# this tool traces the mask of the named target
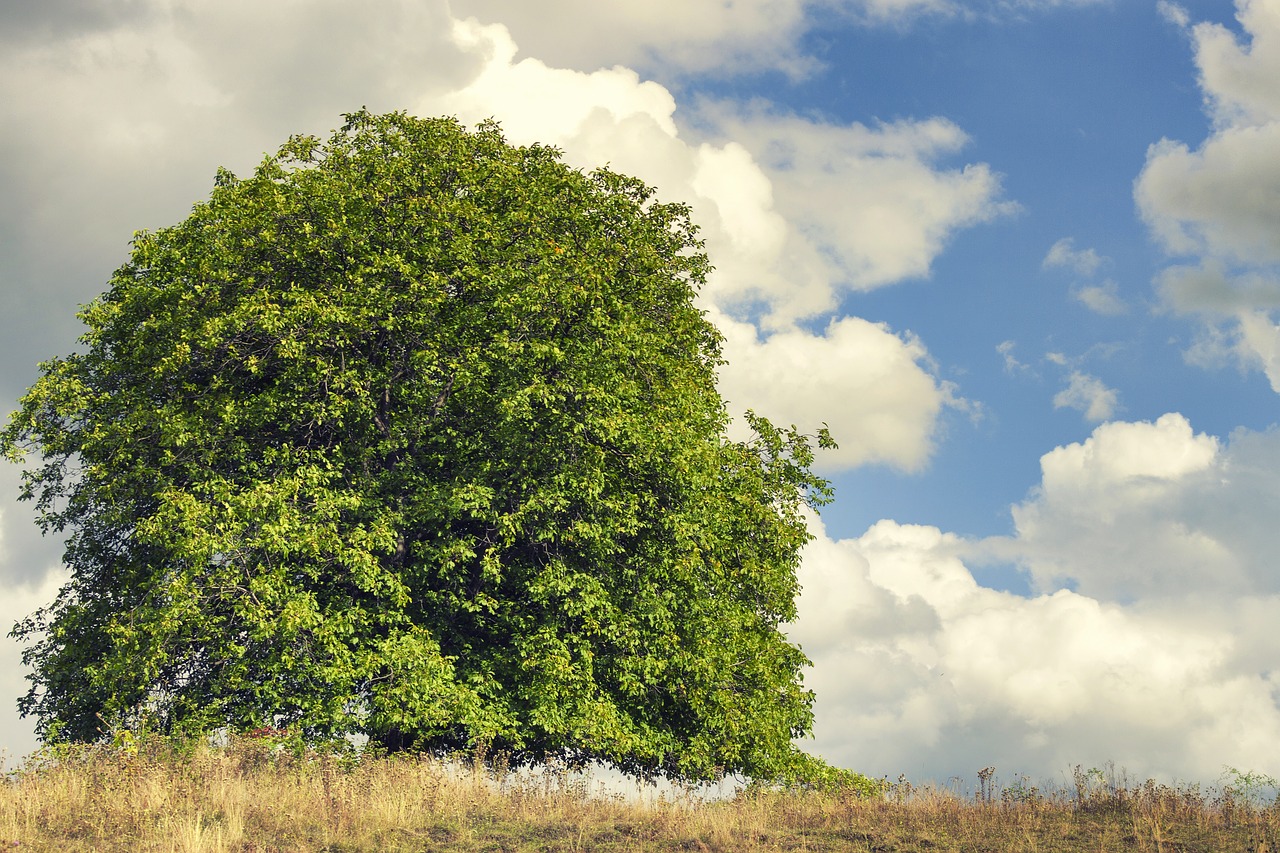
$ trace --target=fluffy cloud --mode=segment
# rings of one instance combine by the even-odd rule
[[[48,348],[48,326],[61,327],[67,349],[74,334],[73,307],[91,297],[121,258],[131,229],[171,222],[207,190],[215,163],[242,172],[294,130],[326,131],[344,110],[365,102],[378,109],[407,105],[423,114],[453,113],[470,122],[498,115],[512,140],[561,145],[572,163],[587,166],[605,162],[655,184],[664,198],[691,201],[718,269],[706,292],[707,303],[758,315],[771,330],[793,331],[792,322],[829,312],[843,288],[876,286],[924,273],[951,233],[1002,211],[996,177],[982,164],[948,170],[935,164],[965,142],[962,131],[941,119],[866,129],[759,112],[741,116],[721,105],[694,108],[701,135],[692,138],[677,125],[671,91],[621,66],[583,74],[519,55],[506,27],[452,18],[443,4],[380,0],[377,9],[360,11],[326,0],[299,26],[286,26],[283,19],[241,27],[250,7],[238,1],[182,10],[160,3],[137,4],[61,37],[31,42],[5,55],[0,95],[16,119],[0,137],[6,156],[0,175],[9,200],[0,230],[6,261],[0,272],[11,300],[3,343],[15,365]],[[942,386],[928,378],[932,400],[914,409],[927,421],[906,430],[910,436],[930,435]],[[926,368],[901,342],[904,388],[917,388]],[[330,57],[328,31],[342,31],[346,44],[378,44],[378,51],[347,50]],[[920,453],[877,449],[866,456],[919,465]],[[845,385],[866,387],[858,362],[847,362]],[[31,379],[29,375],[3,377],[13,396]],[[77,234],[77,250],[70,252],[56,242],[63,233]],[[894,384],[881,361],[870,368],[878,379]]]
[[[1178,313],[1197,314],[1210,318],[1235,316],[1241,312],[1256,309],[1268,310],[1280,307],[1280,279],[1261,271],[1233,274],[1221,261],[1209,259],[1197,265],[1177,265],[1166,268],[1156,280],[1157,293],[1167,307]]]
[[[1168,413],[1154,422],[1102,424],[1087,441],[1058,448],[1041,459],[1042,482],[1026,501],[1012,509],[1017,537],[985,543],[1006,558],[1019,561],[1043,590],[1070,579],[1077,591],[1109,602],[1187,600],[1212,592],[1264,596],[1280,593],[1280,577],[1273,560],[1280,536],[1271,520],[1280,493],[1274,481],[1280,469],[1280,432],[1238,432],[1227,444],[1212,436],[1195,433],[1182,415]]]
[[[1099,422],[1110,419],[1115,413],[1118,403],[1118,391],[1108,387],[1097,377],[1077,371],[1072,371],[1068,378],[1068,386],[1055,396],[1053,401],[1055,408],[1072,408],[1081,411],[1086,419],[1092,422]]]
[[[983,163],[948,169],[940,163],[966,145],[967,137],[956,125],[943,119],[899,122],[877,126],[821,124],[798,116],[772,114],[765,110],[740,111],[721,104],[703,104],[699,118],[752,152],[772,181],[777,208],[797,229],[799,241],[807,245],[796,255],[825,259],[829,267],[825,286],[788,291],[785,306],[766,287],[762,296],[773,301],[775,314],[786,320],[832,309],[837,288],[868,290],[907,279],[927,276],[932,262],[956,230],[982,223],[1017,209],[1001,198],[1000,178]]]
[[[1272,627],[1280,614],[1280,576],[1272,558],[1280,542],[1271,519],[1280,494],[1280,433],[1240,433],[1227,444],[1194,431],[1181,415],[1169,414],[1152,423],[1111,423],[1098,427],[1087,441],[1058,448],[1042,457],[1042,483],[1014,512],[1017,535],[974,542],[932,528],[881,521],[857,538],[835,541],[818,525],[801,570],[800,618],[791,631],[816,664],[807,681],[818,694],[815,749],[832,759],[874,774],[943,780],[994,764],[1009,778],[1018,771],[1056,782],[1072,765],[1112,761],[1134,773],[1167,779],[1214,778],[1224,765],[1265,768],[1280,760],[1280,683],[1272,669],[1280,644]],[[969,567],[1008,558],[1019,560],[1043,590],[1030,598],[983,588]]]
[[[458,43],[487,58],[482,71],[467,85],[445,95],[425,98],[416,105],[421,113],[449,112],[470,123],[497,114],[513,141],[558,144],[573,163],[585,166],[607,163],[655,185],[663,197],[692,203],[718,271],[708,286],[706,300],[737,313],[761,313],[767,327],[784,330],[797,321],[832,312],[842,291],[868,289],[925,275],[951,235],[1013,209],[1000,198],[999,178],[983,163],[947,169],[939,161],[958,152],[967,139],[957,126],[939,119],[871,127],[844,125],[703,101],[688,108],[697,137],[675,123],[675,100],[667,89],[622,67],[585,73],[551,66],[536,58],[519,59],[516,44],[505,27],[468,21],[454,25]]]
[[[1280,188],[1280,122],[1257,126],[1234,126],[1221,130],[1193,152],[1184,144],[1165,140],[1152,147],[1136,188],[1138,204],[1154,233],[1169,251],[1178,255],[1208,255],[1239,264],[1266,264],[1280,261],[1280,208],[1274,200]]]
[[[724,335],[727,364],[721,368],[720,388],[733,413],[750,408],[779,424],[794,424],[809,432],[824,422],[830,424],[840,450],[822,454],[822,465],[845,469],[867,463],[885,463],[907,470],[917,470],[930,458],[939,413],[947,405],[961,405],[950,386],[938,382],[926,368],[929,354],[916,338],[897,336],[883,326],[852,317],[832,321],[821,336],[798,330],[779,332],[762,341],[753,325],[721,317],[717,321]]]
[[[1196,25],[1192,32],[1197,51],[1196,62],[1201,74],[1201,84],[1211,104],[1215,118],[1222,125],[1261,125],[1280,116],[1280,93],[1271,82],[1280,77],[1280,11],[1273,0],[1237,0],[1237,17],[1244,30],[1250,34],[1249,43],[1242,43],[1232,32],[1220,25],[1205,23]]]
[[[1207,336],[1233,340],[1227,349],[1241,365],[1266,369],[1275,388],[1280,388],[1270,313],[1280,305],[1280,154],[1280,94],[1274,83],[1280,73],[1280,6],[1270,0],[1237,0],[1237,17],[1245,33],[1242,39],[1221,25],[1202,23],[1191,26],[1188,12],[1166,1],[1161,7],[1168,19],[1185,28],[1194,45],[1201,86],[1214,124],[1213,133],[1194,150],[1182,142],[1163,140],[1149,148],[1145,167],[1135,184],[1135,199],[1154,236],[1171,255],[1195,258],[1195,262],[1169,268],[1157,281],[1158,290],[1172,310],[1202,316],[1215,326]],[[1210,363],[1202,335],[1200,344],[1188,354],[1190,362]],[[1223,331],[1224,317],[1235,322]]]

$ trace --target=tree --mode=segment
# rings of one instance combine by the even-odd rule
[[[360,111],[327,141],[295,136],[244,180],[220,169],[210,196],[177,226],[135,234],[130,258],[80,316],[86,327],[78,353],[46,362],[0,438],[10,458],[40,457],[25,473],[23,497],[35,501],[44,531],[64,534],[70,580],[52,604],[16,626],[32,686],[18,704],[47,742],[97,740],[115,727],[147,726],[171,734],[290,726],[315,739],[362,732],[388,747],[446,751],[483,744],[524,761],[600,759],[628,771],[696,780],[736,771],[762,779],[790,778],[809,761],[791,742],[811,729],[813,696],[801,684],[806,658],[779,630],[795,613],[797,553],[808,538],[801,507],[829,500],[829,484],[813,474],[810,439],[750,415],[751,441],[726,439],[727,410],[715,387],[721,338],[692,301],[709,268],[684,205],[659,203],[641,182],[604,169],[587,174],[565,167],[554,148],[509,146],[493,122],[468,132],[455,121]]]

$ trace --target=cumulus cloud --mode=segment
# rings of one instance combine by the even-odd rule
[[[732,283],[723,298],[744,295],[763,299],[772,306],[774,322],[785,322],[831,310],[840,289],[868,290],[912,278],[926,277],[934,260],[955,232],[1015,211],[1017,206],[1001,197],[1000,177],[983,163],[949,168],[942,163],[968,143],[964,131],[945,119],[898,122],[869,127],[860,124],[836,125],[761,109],[743,110],[723,104],[703,103],[698,120],[749,149],[771,181],[776,209],[795,227],[787,269],[818,270],[804,279],[809,284],[782,289],[780,280]]]
[[[8,314],[14,363],[47,346],[47,332],[38,348],[30,330],[61,322],[70,347],[75,304],[88,300],[123,256],[129,231],[177,220],[192,200],[205,194],[216,163],[243,171],[294,130],[323,132],[360,99],[376,108],[406,105],[423,114],[453,113],[469,123],[498,116],[512,141],[558,144],[576,166],[611,165],[656,185],[663,198],[690,201],[718,268],[705,294],[706,304],[759,313],[768,329],[793,332],[793,322],[830,312],[844,287],[873,287],[925,272],[952,232],[1005,210],[998,198],[998,181],[985,165],[945,168],[937,162],[963,145],[964,133],[941,119],[871,128],[761,113],[737,114],[720,104],[702,111],[694,138],[677,125],[672,92],[622,66],[583,73],[524,57],[505,26],[451,17],[443,4],[382,0],[373,12],[324,1],[303,26],[239,26],[249,7],[238,1],[179,13],[165,4],[139,4],[127,18],[104,20],[98,28],[32,44],[9,54],[0,92],[18,119],[0,139],[9,166],[0,167],[8,198],[3,243],[25,249],[6,253],[4,275],[17,303]],[[342,30],[348,43],[378,43],[378,51],[347,50],[330,58],[319,29]],[[910,354],[919,344],[902,343],[903,388],[915,388],[929,368]],[[906,431],[907,436],[931,435],[938,406],[931,403],[914,408],[927,421]],[[875,451],[866,456],[917,466],[921,452]],[[77,233],[78,251],[68,252],[51,240],[67,231]],[[845,362],[847,384],[864,384],[857,362]],[[808,206],[804,194],[825,181],[827,193]],[[6,378],[15,397],[31,377]],[[879,380],[898,385],[880,363],[873,367]],[[41,135],[12,130],[43,125]],[[930,379],[935,403],[943,385]],[[49,113],[48,104],[75,104]]]
[[[1266,479],[1275,474],[1280,448],[1280,434],[1239,433],[1227,446],[1213,436],[1195,433],[1185,417],[1171,412],[1152,422],[1102,424],[1086,441],[1057,448],[1041,458],[1042,481],[1027,500],[1012,509],[1017,538],[1006,541],[992,539],[987,544],[1011,549],[1004,556],[1016,558],[1043,590],[1070,579],[1080,593],[1111,601],[1175,599],[1219,590],[1242,595],[1280,592],[1280,583],[1268,552],[1280,542],[1263,515],[1274,510],[1278,490]]]
[[[1145,167],[1135,183],[1135,200],[1154,237],[1172,255],[1193,260],[1169,268],[1156,281],[1166,305],[1179,312],[1200,315],[1216,326],[1231,320],[1234,329],[1209,331],[1208,337],[1232,337],[1236,363],[1266,369],[1274,387],[1279,387],[1273,365],[1275,354],[1270,315],[1280,304],[1280,151],[1280,90],[1274,83],[1280,73],[1280,7],[1268,0],[1237,0],[1237,17],[1243,32],[1239,36],[1220,24],[1191,24],[1187,10],[1168,2],[1161,6],[1166,18],[1185,29],[1194,47],[1199,78],[1214,130],[1197,148],[1165,138],[1149,148]],[[1187,357],[1192,363],[1209,363],[1204,335]]]
[[[1255,309],[1268,310],[1280,308],[1280,279],[1261,271],[1233,273],[1221,261],[1210,258],[1196,265],[1177,265],[1165,268],[1156,279],[1156,290],[1165,306],[1177,313],[1199,315],[1209,318],[1228,318],[1242,312]]]
[[[871,289],[925,274],[952,234],[1010,211],[1013,206],[1000,198],[999,178],[983,163],[947,169],[940,161],[958,151],[967,139],[957,126],[940,119],[867,128],[704,101],[687,108],[697,135],[675,124],[675,100],[667,89],[623,67],[584,72],[552,67],[538,59],[522,58],[506,27],[467,21],[454,26],[460,44],[487,57],[483,69],[469,84],[444,95],[425,98],[417,105],[422,112],[449,112],[471,122],[498,114],[509,137],[518,142],[538,141],[561,146],[572,163],[584,166],[606,163],[655,185],[664,198],[690,202],[717,267],[705,299],[739,315],[757,313],[769,329],[786,329],[797,321],[832,312],[842,291]]]
[[[1069,374],[1067,387],[1055,395],[1053,402],[1056,408],[1072,408],[1081,411],[1086,419],[1092,422],[1098,422],[1110,419],[1115,413],[1118,403],[1118,391],[1108,387],[1097,377],[1077,371],[1073,371]]]
[[[1280,577],[1273,560],[1280,536],[1271,520],[1280,494],[1280,434],[1240,432],[1227,443],[1194,431],[1183,416],[1171,413],[1153,422],[1103,424],[1084,442],[1059,447],[1042,457],[1042,483],[1014,510],[1015,534],[975,542],[932,528],[881,520],[856,539],[833,540],[819,524],[801,569],[800,618],[790,632],[817,664],[806,682],[818,692],[814,747],[828,757],[871,773],[943,781],[994,764],[1009,778],[1018,772],[1057,781],[1071,766],[1112,761],[1135,774],[1171,779],[1214,778],[1223,766],[1266,767],[1280,760],[1280,685],[1272,666],[1280,645],[1272,626],[1280,613]],[[1027,598],[981,587],[970,568],[995,560],[1017,560],[1040,587]]]
[[[1280,207],[1274,203],[1280,182],[1280,123],[1271,122],[1261,126],[1234,126],[1221,130],[1194,152],[1182,143],[1165,140],[1151,147],[1136,189],[1138,203],[1149,226],[1168,251],[1177,255],[1207,255],[1238,264],[1268,264],[1280,261]]]
[[[1272,0],[1236,0],[1237,19],[1249,38],[1246,43],[1222,25],[1207,23],[1196,24],[1191,33],[1196,46],[1196,62],[1201,75],[1201,83],[1217,121],[1226,126],[1259,125],[1280,117],[1280,94],[1270,82],[1280,77],[1280,13]]]
[[[794,424],[809,432],[826,421],[841,449],[822,454],[822,465],[842,469],[869,463],[886,463],[905,470],[919,470],[931,457],[940,412],[947,406],[962,406],[949,384],[939,382],[928,368],[929,356],[918,338],[896,335],[884,326],[853,317],[832,320],[821,336],[797,329],[775,333],[763,340],[753,325],[720,316],[717,322],[725,336],[725,354],[729,362],[720,369],[720,389],[734,413],[752,409],[781,425]]]

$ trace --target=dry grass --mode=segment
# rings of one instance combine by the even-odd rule
[[[587,796],[585,786],[562,774],[519,777],[472,764],[400,757],[358,761],[318,756],[300,758],[274,750],[267,741],[244,740],[222,749],[203,747],[179,752],[162,744],[71,751],[10,774],[0,788],[0,851],[254,851],[688,851],[826,850],[843,851],[1160,851],[1240,851],[1280,853],[1280,809],[1262,804],[1251,786],[1224,786],[1223,791],[1119,783],[1097,771],[1077,772],[1074,783],[1048,795],[1023,783],[1001,788],[989,769],[981,772],[976,792],[914,787],[902,781],[872,799],[847,793],[753,791],[719,803],[678,796],[644,802],[634,797]]]

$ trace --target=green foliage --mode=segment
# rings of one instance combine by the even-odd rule
[[[24,497],[34,500],[45,532],[65,534],[71,579],[53,604],[13,629],[35,671],[20,707],[48,742],[94,742],[135,727],[170,735],[285,728],[316,740],[363,732],[385,747],[445,751],[485,746],[523,761],[601,759],[625,770],[696,780],[730,772],[789,779],[804,762],[790,742],[810,731],[812,694],[801,686],[805,656],[779,630],[795,613],[797,553],[808,537],[801,509],[830,499],[828,484],[811,473],[810,439],[748,414],[755,438],[729,442],[725,407],[714,386],[721,339],[692,301],[709,268],[684,205],[659,203],[641,182],[609,171],[575,172],[550,147],[510,147],[492,122],[467,133],[456,121],[358,112],[329,141],[295,136],[245,180],[219,170],[211,196],[176,226],[135,236],[131,258],[80,316],[87,328],[78,353],[46,362],[0,439],[10,458],[40,457],[25,473]]]

